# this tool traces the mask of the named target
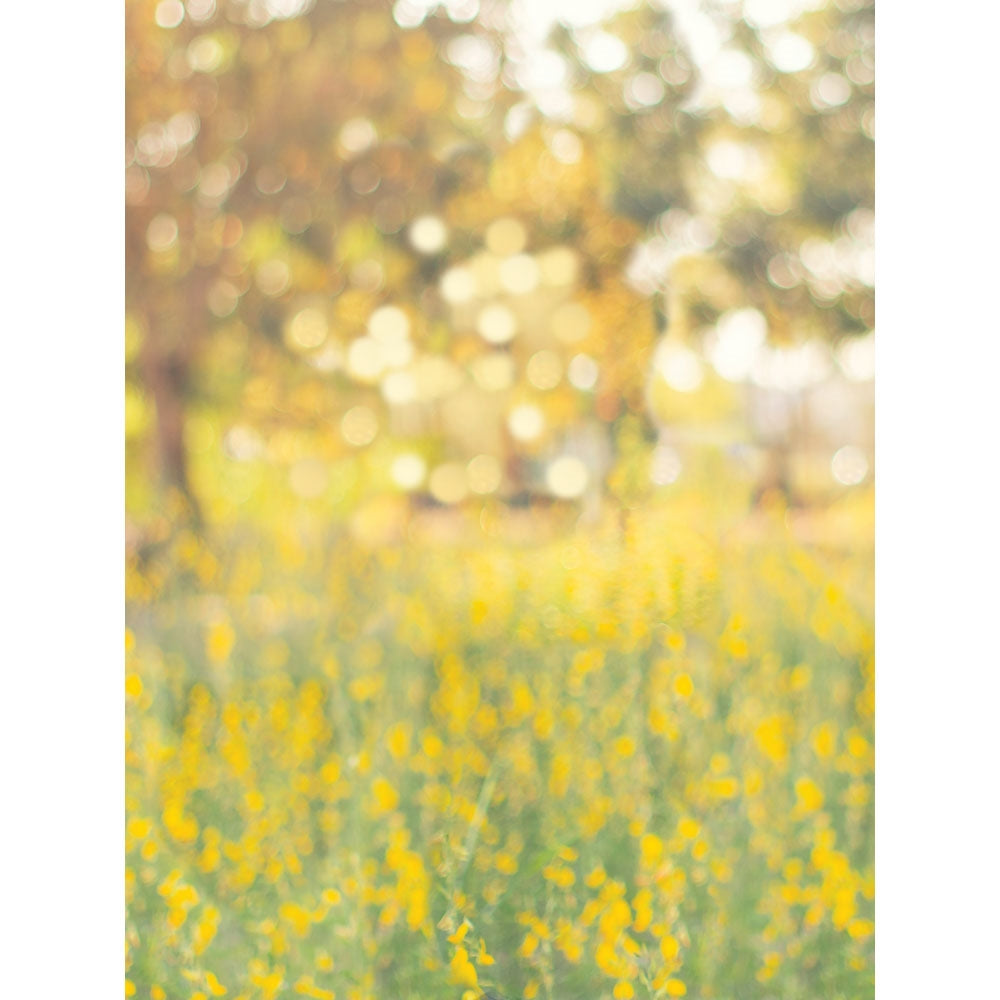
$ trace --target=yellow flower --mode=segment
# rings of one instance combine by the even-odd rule
[[[669,978],[665,985],[666,992],[673,997],[682,997],[686,995],[687,991],[687,986],[682,980],[675,978]]]
[[[328,785],[332,785],[336,783],[340,776],[341,770],[339,759],[335,755],[328,760],[324,764],[320,769],[319,774],[321,780]]]
[[[219,917],[219,912],[216,907],[209,905],[205,909],[195,931],[192,946],[195,954],[202,954],[214,938],[217,932]]]
[[[627,968],[624,962],[616,952],[614,946],[606,940],[601,940],[594,952],[594,961],[602,972],[609,976],[620,976],[626,974]]]
[[[677,830],[680,835],[686,839],[693,840],[697,837],[700,831],[700,825],[696,821],[689,817],[683,817],[678,823]]]
[[[206,637],[206,649],[209,659],[215,663],[225,662],[228,658],[235,642],[236,634],[229,621],[221,621],[211,626]]]
[[[348,686],[348,690],[354,700],[361,702],[372,701],[381,691],[384,684],[384,678],[378,674],[353,679]]]
[[[302,995],[313,998],[313,1000],[335,1000],[335,995],[334,991],[318,987],[313,980],[311,976],[305,975],[299,978],[295,984],[294,988],[296,992]]]
[[[785,740],[783,723],[780,717],[771,717],[760,724],[755,731],[755,738],[762,752],[774,761],[780,763],[788,757],[788,748]]]
[[[471,926],[467,920],[464,920],[456,931],[447,938],[448,941],[453,944],[458,944],[462,942],[467,934]]]
[[[397,760],[403,759],[408,752],[410,739],[409,728],[405,723],[398,723],[390,728],[386,735],[386,746],[393,758]]]
[[[867,919],[855,918],[848,925],[848,934],[853,938],[858,938],[871,936],[875,929],[873,921]]]
[[[308,910],[295,902],[285,902],[279,908],[279,916],[291,925],[294,930],[300,937],[304,937],[308,934],[311,927],[311,916]]]
[[[421,746],[424,754],[430,759],[434,759],[440,756],[444,750],[444,745],[442,740],[436,733],[431,730],[426,730],[421,737]]]
[[[373,783],[372,788],[375,810],[377,815],[388,813],[395,809],[399,803],[399,794],[390,782],[382,777],[377,777]]]
[[[469,959],[467,950],[463,947],[458,947],[450,963],[450,976],[453,983],[475,988],[478,984],[476,969]]]
[[[662,840],[654,834],[648,833],[643,835],[640,841],[640,852],[643,864],[649,867],[653,867],[662,858],[664,846]]]
[[[727,799],[735,798],[739,792],[739,782],[733,777],[729,776],[711,780],[708,784],[708,791],[714,798]]]
[[[510,875],[515,874],[518,870],[518,861],[509,852],[503,851],[498,851],[494,859],[494,863],[497,870],[503,874]]]
[[[822,807],[824,800],[823,793],[816,783],[809,778],[801,778],[796,782],[795,789],[800,809],[807,812],[813,812]]]
[[[660,950],[664,959],[669,962],[676,958],[679,952],[679,943],[676,938],[668,934],[661,939],[660,944]]]
[[[141,818],[133,816],[128,821],[126,829],[127,835],[136,840],[142,840],[150,833],[152,825],[148,819]]]
[[[487,952],[484,938],[480,938],[479,944],[479,948],[476,961],[480,965],[490,965],[495,964],[495,959]]]
[[[209,990],[213,996],[223,996],[227,991],[226,987],[222,985],[213,972],[206,972],[205,980]]]
[[[628,981],[622,980],[617,982],[613,990],[613,995],[616,1000],[631,1000],[634,996],[634,989]]]

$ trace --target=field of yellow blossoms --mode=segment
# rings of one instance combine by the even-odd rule
[[[661,997],[832,1000],[870,996],[873,986],[873,651],[870,513],[866,498],[815,515],[807,533],[779,510],[748,521],[701,518],[697,506],[643,510],[523,545],[498,530],[484,539],[410,531],[405,544],[373,546],[329,528],[310,533],[292,521],[213,544],[183,532],[149,559],[131,559],[126,578],[127,995],[156,1000],[316,998],[330,1000],[463,1000],[491,990],[506,997],[583,1000]]]

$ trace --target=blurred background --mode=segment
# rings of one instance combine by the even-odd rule
[[[873,289],[873,10],[864,0],[682,0],[653,4],[397,0],[128,0],[126,7],[126,994],[154,1000],[278,1000],[296,995],[326,1000],[475,1000],[485,986],[524,1000],[869,998],[874,980]]]
[[[678,0],[648,4],[561,0],[525,2],[382,0],[128,0],[126,25],[126,330],[127,542],[130,559],[141,559],[182,527],[203,531],[282,522],[347,531],[367,544],[392,543],[412,532],[519,539],[598,522],[636,508],[684,502],[746,515],[775,502],[808,537],[812,512],[838,505],[870,506],[873,451],[873,8],[862,0]]]

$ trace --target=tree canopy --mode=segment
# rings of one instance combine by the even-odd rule
[[[212,519],[237,506],[279,468],[292,495],[349,506],[384,490],[426,491],[433,503],[459,503],[468,496],[577,498],[637,480],[639,492],[657,487],[634,468],[649,461],[658,438],[691,428],[725,444],[788,445],[789,420],[767,432],[768,392],[794,396],[821,387],[847,422],[860,403],[844,393],[871,377],[873,172],[872,7],[857,1],[634,6],[597,23],[556,23],[544,40],[517,28],[525,10],[500,3],[345,2],[128,0],[126,89],[127,423],[130,462]],[[153,487],[137,483],[129,495],[135,512],[154,503]],[[223,474],[199,457],[222,454]]]

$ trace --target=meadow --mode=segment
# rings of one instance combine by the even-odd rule
[[[271,516],[266,525],[172,534],[151,554],[130,557],[126,578],[127,995],[155,999],[310,997],[346,1000],[468,1000],[486,991],[529,1000],[676,997],[752,1000],[870,997],[874,981],[872,536],[870,491],[864,489],[797,516],[776,505],[755,513],[706,514],[707,491],[530,538],[511,512],[478,519],[407,512],[395,544],[376,544],[339,524]]]
[[[126,750],[126,995],[148,1000],[496,1000],[868,1000],[874,985],[873,716],[874,24],[871,0],[711,3],[523,3],[504,0],[127,0],[125,144]]]

